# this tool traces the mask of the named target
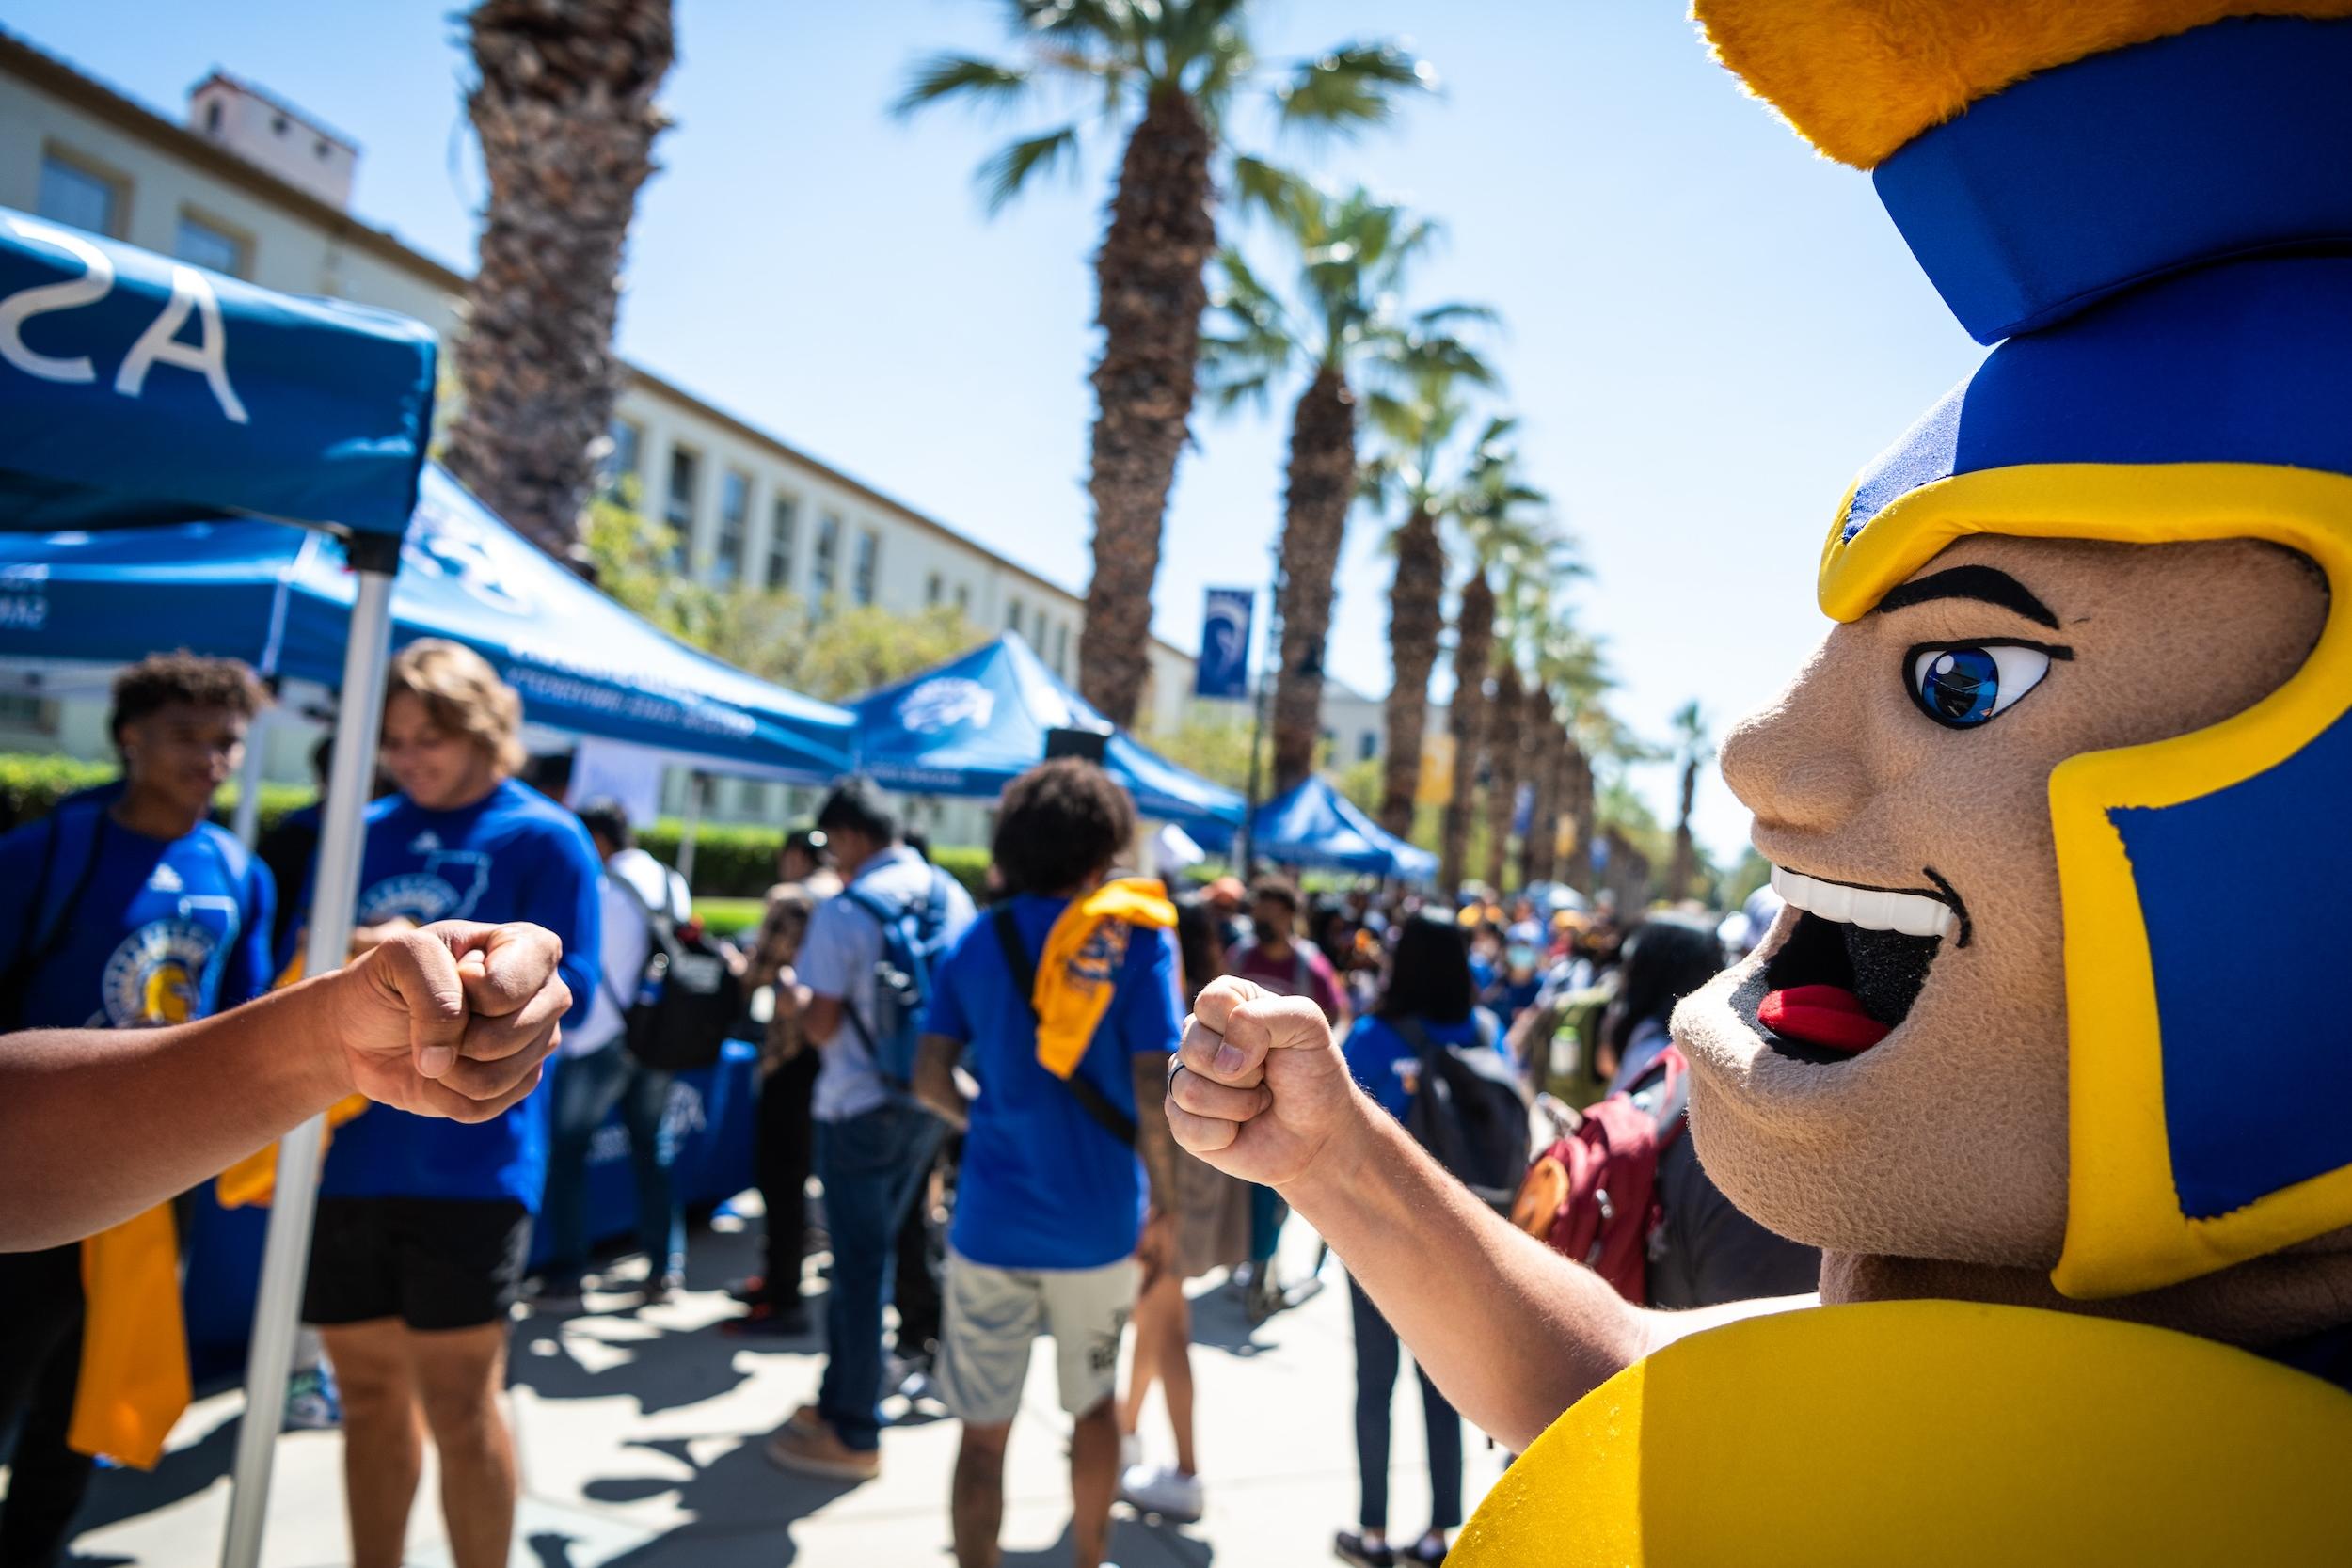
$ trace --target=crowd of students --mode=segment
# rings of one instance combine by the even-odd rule
[[[785,843],[760,927],[743,953],[719,949],[761,1006],[756,1180],[765,1202],[764,1268],[739,1286],[738,1336],[815,1342],[811,1178],[821,1199],[823,1370],[814,1396],[767,1443],[779,1467],[857,1482],[880,1474],[886,1393],[936,1399],[962,1426],[950,1498],[959,1561],[995,1561],[1007,1447],[1037,1340],[1050,1338],[1070,1438],[1073,1559],[1100,1562],[1115,1499],[1176,1521],[1202,1514],[1186,1283],[1226,1270],[1259,1318],[1316,1288],[1277,1278],[1280,1200],[1178,1149],[1164,1109],[1168,1068],[1193,1001],[1221,974],[1312,1002],[1369,1100],[1403,1122],[1441,1053],[1476,1053],[1570,1104],[1658,1084],[1666,1014],[1723,962],[1715,929],[1671,914],[1633,927],[1523,898],[1507,910],[1476,888],[1451,901],[1366,885],[1311,900],[1279,876],[1181,892],[1118,872],[1137,839],[1130,800],[1102,768],[1066,758],[1024,774],[999,802],[986,911],[908,839],[882,796],[851,780]],[[516,1462],[500,1405],[512,1310],[575,1310],[595,1276],[585,1180],[592,1138],[617,1108],[628,1136],[645,1301],[683,1287],[687,1227],[670,1175],[678,1143],[672,1072],[631,1045],[657,934],[695,927],[686,883],[636,844],[626,813],[608,800],[568,811],[521,782],[520,702],[482,658],[453,643],[418,642],[394,660],[383,720],[381,795],[367,807],[353,958],[438,921],[530,922],[556,935],[571,1002],[549,1086],[475,1122],[341,1106],[326,1160],[302,1317],[321,1342],[294,1414],[342,1425],[352,1560],[361,1568],[397,1564],[429,1439],[439,1451],[440,1504],[459,1568],[502,1562],[513,1532]],[[0,839],[0,879],[29,892],[0,910],[7,1026],[175,1024],[241,1004],[298,973],[319,817],[296,813],[252,854],[208,817],[266,694],[241,665],[178,655],[147,659],[118,682],[113,724],[123,777]],[[91,1470],[72,1441],[86,1288],[73,1245],[0,1257],[0,1431],[16,1428],[0,1564],[56,1561]],[[1402,1361],[1397,1333],[1351,1281],[1361,1507],[1334,1547],[1358,1564],[1440,1561],[1462,1517],[1462,1421],[1425,1371],[1419,1377],[1434,1510],[1418,1534],[1389,1536],[1390,1403]],[[1812,1260],[1747,1224],[1708,1184],[1684,1141],[1660,1162],[1675,1226],[1653,1275],[1661,1301],[1684,1306],[1801,1283]],[[1142,1423],[1155,1387],[1169,1423],[1165,1446]],[[546,1262],[525,1281],[534,1223],[545,1221]]]

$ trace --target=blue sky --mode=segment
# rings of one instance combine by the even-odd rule
[[[1359,181],[1444,220],[1450,243],[1421,273],[1417,294],[1491,302],[1509,322],[1497,354],[1535,479],[1551,492],[1596,573],[1577,596],[1625,684],[1618,705],[1635,727],[1662,737],[1672,710],[1694,696],[1720,727],[1777,691],[1827,626],[1811,599],[1812,566],[1832,510],[1854,470],[1974,363],[1977,354],[1919,273],[1859,173],[1820,160],[1709,60],[1678,7],[1655,0],[1489,0],[1448,7],[1391,0],[1272,0],[1258,24],[1261,54],[1281,61],[1352,37],[1406,37],[1435,64],[1445,91],[1359,143],[1270,150],[1333,180]],[[998,51],[1000,8],[981,0],[882,0],[852,6],[679,0],[680,61],[665,95],[675,121],[639,209],[620,341],[634,358],[1074,588],[1085,581],[1090,522],[1083,488],[1093,338],[1090,267],[1116,146],[1099,142],[1073,180],[1051,179],[991,222],[970,176],[991,149],[1046,116],[987,120],[946,110],[901,124],[885,111],[913,58],[934,50]],[[215,63],[294,100],[363,145],[355,208],[432,255],[468,266],[482,185],[461,104],[462,56],[452,0],[378,0],[365,8],[246,0],[234,7],[15,0],[7,26],[166,112]],[[1155,626],[1180,646],[1196,642],[1203,586],[1263,578],[1279,515],[1285,406],[1267,418],[1198,415],[1171,504]],[[1329,669],[1366,692],[1387,688],[1384,521],[1359,512],[1344,554]],[[1711,773],[1700,790],[1699,833],[1719,853],[1738,850],[1746,815]],[[1673,805],[1669,768],[1640,776],[1663,816]]]

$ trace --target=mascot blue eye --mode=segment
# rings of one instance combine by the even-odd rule
[[[1923,712],[1938,723],[1956,730],[1979,726],[2015,704],[2046,675],[2054,651],[2026,644],[1967,644],[1931,646],[1914,650],[1909,659],[1909,691]]]

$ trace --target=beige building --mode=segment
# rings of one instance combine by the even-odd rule
[[[459,330],[466,277],[349,212],[359,149],[307,113],[219,71],[192,88],[184,123],[162,116],[18,39],[0,33],[0,203],[290,293],[340,297],[405,313],[450,337]],[[614,413],[611,471],[636,476],[644,504],[671,522],[687,541],[691,571],[707,581],[788,590],[815,603],[874,604],[898,611],[954,603],[984,630],[1015,629],[1065,678],[1074,675],[1082,602],[1075,594],[641,367],[633,366]],[[91,704],[0,700],[0,749],[53,749],[103,754],[103,720]],[[723,779],[711,792],[715,817],[777,820],[810,809],[811,792]],[[1192,657],[1155,639],[1147,708],[1151,727],[1168,732],[1181,722],[1192,684]],[[986,814],[978,802],[918,801],[909,816],[942,843],[985,841]],[[284,725],[270,746],[270,776],[301,779],[309,736]],[[666,803],[683,805],[685,779],[670,778]]]

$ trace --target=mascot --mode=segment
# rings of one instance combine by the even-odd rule
[[[1670,1344],[1585,1396],[1513,1469],[1456,1548],[1469,1563],[2352,1562],[2352,1016],[2338,1002],[2352,846],[2352,28],[2345,0],[1701,0],[1697,13],[1723,62],[1828,156],[1869,170],[1885,206],[1955,316],[1991,353],[1853,482],[1822,546],[1818,594],[1836,628],[1786,693],[1727,737],[1722,759],[1788,907],[1757,952],[1680,1009],[1674,1032],[1692,1063],[1692,1135],[1709,1173],[1750,1215],[1825,1251],[1821,1309],[1752,1319]]]

